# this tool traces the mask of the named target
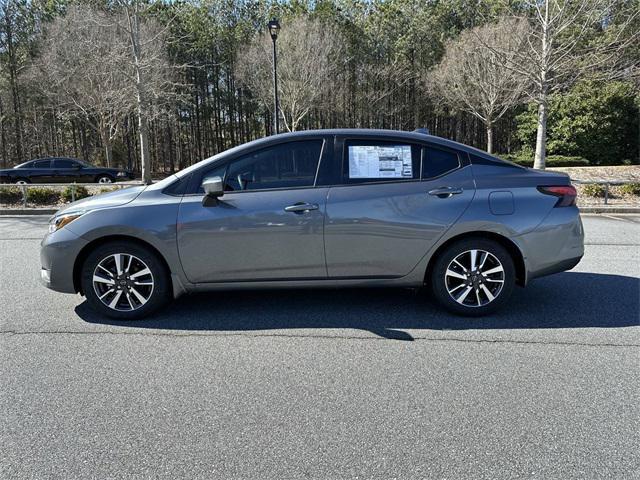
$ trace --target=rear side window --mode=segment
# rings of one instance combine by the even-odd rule
[[[454,151],[435,148],[430,146],[424,148],[424,153],[422,169],[422,178],[425,179],[434,178],[456,169],[460,166],[460,162],[459,155]]]
[[[62,169],[69,168],[74,168],[78,165],[75,161],[64,159],[55,159],[53,165],[55,166],[52,168],[58,168]]]
[[[420,148],[411,144],[398,142],[360,141],[347,141],[345,145],[343,163],[343,179],[345,183],[395,182],[399,181],[414,180],[419,178]]]

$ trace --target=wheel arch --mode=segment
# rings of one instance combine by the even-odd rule
[[[426,268],[424,280],[427,282],[431,275],[436,260],[441,253],[452,244],[463,239],[476,238],[486,239],[495,241],[505,248],[512,258],[514,262],[514,266],[516,271],[516,284],[523,287],[526,283],[526,267],[524,257],[518,245],[507,237],[498,233],[486,231],[469,231],[454,236],[448,239],[440,245],[437,248],[430,257]]]
[[[160,251],[150,243],[137,237],[119,234],[120,235],[111,235],[97,238],[85,245],[76,257],[73,268],[73,284],[76,292],[83,294],[81,282],[81,274],[82,266],[91,251],[104,244],[116,241],[124,241],[136,244],[153,252],[160,260],[166,271],[170,292],[173,288],[173,275],[168,263]]]

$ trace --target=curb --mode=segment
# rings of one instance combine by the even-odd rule
[[[13,216],[36,215],[51,215],[55,213],[58,209],[32,208],[21,209],[15,208],[17,209],[0,209],[0,216]]]
[[[584,207],[579,207],[580,213],[607,214],[640,214],[640,207],[609,206],[586,206]]]

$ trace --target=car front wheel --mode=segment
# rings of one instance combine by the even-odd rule
[[[91,306],[97,311],[109,317],[126,320],[132,320],[144,317],[161,307],[169,299],[170,285],[169,276],[164,265],[154,252],[142,246],[128,242],[111,242],[100,246],[90,253],[83,264],[81,278],[84,295]]]
[[[470,316],[483,316],[500,308],[508,301],[515,283],[515,269],[513,259],[507,250],[497,242],[488,239],[470,238],[456,242],[445,249],[436,260],[431,276],[431,288],[437,301],[454,314]]]
[[[114,182],[113,178],[107,175],[101,175],[96,178],[96,183],[105,184],[109,184]]]

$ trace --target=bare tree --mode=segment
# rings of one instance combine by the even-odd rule
[[[616,59],[621,57],[627,47],[638,41],[640,32],[633,28],[640,13],[637,1],[623,2],[614,0],[529,0],[518,5],[518,9],[510,8],[512,17],[526,17],[531,27],[526,43],[526,47],[512,55],[499,45],[485,45],[503,57],[504,64],[513,71],[526,76],[533,86],[530,95],[538,106],[538,120],[534,168],[544,169],[546,154],[546,137],[549,97],[552,93],[568,88],[587,73],[600,69],[618,68]]]
[[[149,143],[149,122],[152,118],[154,111],[153,106],[166,99],[173,90],[173,85],[171,67],[166,54],[166,28],[162,28],[158,23],[148,16],[149,5],[138,0],[119,0],[118,3],[122,10],[122,20],[118,22],[118,26],[126,32],[130,53],[128,62],[131,67],[132,81],[135,88],[135,98],[141,156],[142,178],[143,182],[147,184],[151,183],[151,161]]]
[[[98,133],[105,150],[106,166],[111,166],[113,159],[112,143],[124,115],[131,110],[133,94],[126,70],[127,60],[127,45],[122,35],[118,35],[110,25],[109,16],[105,13],[86,6],[70,6],[65,17],[59,17],[47,27],[40,49],[41,53],[32,68],[34,84],[49,100],[59,114],[70,117],[80,117]]]
[[[322,101],[326,97],[325,93],[336,87],[334,77],[338,69],[342,43],[340,34],[331,27],[305,17],[299,17],[284,25],[278,38],[278,80],[280,99],[280,113],[287,131],[294,131],[298,129],[301,121],[314,109],[321,110],[325,107]],[[272,50],[272,41],[268,33],[262,33],[238,55],[236,67],[236,76],[257,98],[267,108],[272,110],[273,89],[272,76],[273,63]]]
[[[145,183],[151,183],[151,171],[148,132],[149,121],[161,112],[164,104],[171,101],[171,93],[174,89],[173,70],[166,53],[165,29],[151,18],[143,18],[140,4],[136,1],[129,3],[124,1],[120,4],[121,10],[112,14],[84,6],[71,6],[64,17],[58,17],[47,30],[39,61],[35,66],[43,93],[53,100],[59,111],[72,115],[79,115],[98,132],[105,149],[107,165],[112,164],[112,142],[118,132],[124,116],[135,111],[138,118],[142,172],[142,178]]]
[[[505,19],[496,24],[490,24],[465,31],[456,39],[447,43],[445,54],[441,62],[427,78],[430,85],[443,99],[453,107],[470,113],[482,121],[486,128],[487,136],[487,152],[493,153],[493,130],[495,122],[522,99],[527,82],[527,77],[516,71],[507,67],[506,62],[513,61],[513,57],[522,50],[527,37],[529,28],[526,21]],[[500,46],[500,56],[484,45]]]

